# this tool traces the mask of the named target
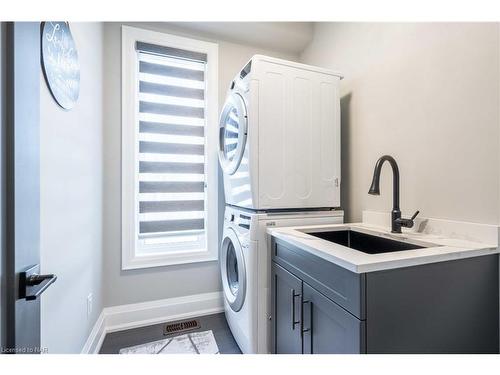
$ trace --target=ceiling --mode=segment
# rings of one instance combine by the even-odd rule
[[[199,33],[203,33],[208,37],[220,39],[231,42],[247,44],[267,49],[296,54],[301,53],[313,37],[313,22],[169,22],[172,26]]]

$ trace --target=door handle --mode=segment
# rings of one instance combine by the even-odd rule
[[[57,277],[55,275],[51,274],[42,275],[36,274],[34,274],[26,278],[26,285],[29,286],[35,286],[41,284],[44,280],[51,279],[57,279]]]
[[[291,289],[291,326],[292,330],[294,330],[296,325],[299,324],[300,324],[300,320],[296,321],[295,318],[295,298],[300,297],[300,294],[296,294],[294,289]]]
[[[41,275],[37,273],[39,270],[39,265],[35,265],[30,267],[24,271],[19,273],[19,299],[35,300],[52,284],[57,280],[57,276],[53,274],[49,274]]]

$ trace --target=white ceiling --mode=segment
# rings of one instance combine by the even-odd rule
[[[297,54],[301,53],[313,37],[313,22],[168,22],[170,24],[188,31],[192,31],[204,33],[207,37],[220,39],[232,42],[247,44],[267,49],[283,52]]]

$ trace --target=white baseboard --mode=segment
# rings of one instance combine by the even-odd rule
[[[223,304],[223,297],[221,292],[208,293],[146,302],[109,307],[104,308],[96,322],[82,350],[81,354],[94,354],[98,353],[104,340],[106,333],[119,331],[134,328],[165,322],[218,313],[224,311]]]
[[[105,318],[105,313],[103,308],[88,338],[87,339],[85,344],[81,352],[83,354],[89,354],[98,353],[104,339],[106,333]]]

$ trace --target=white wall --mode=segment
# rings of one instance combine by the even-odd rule
[[[380,197],[367,195],[376,159],[383,154],[393,155],[399,163],[401,175],[401,207],[407,214],[419,209],[424,216],[494,224],[499,222],[499,34],[497,23],[426,24],[356,23],[316,23],[313,41],[300,57],[303,62],[338,69],[346,75],[341,84],[342,108],[342,193],[342,204],[350,221],[360,220],[362,209],[389,211],[392,206],[392,178],[389,165],[383,168]]]
[[[195,34],[221,41],[228,41],[234,43],[251,45],[265,50],[286,52],[288,54],[295,55],[300,54],[311,40],[313,35],[313,22],[170,22],[169,25],[175,27],[180,27],[187,32],[191,32]]]
[[[120,166],[121,138],[120,81],[121,67],[120,56],[121,34],[120,23],[105,23],[105,79],[104,98],[105,102],[104,139],[104,245],[104,290],[105,306],[111,306],[216,291],[221,289],[217,262],[212,262],[126,271],[121,271],[121,237],[120,230],[121,216],[120,207],[121,183]],[[273,52],[250,46],[221,41],[219,45],[219,106],[222,106],[229,83],[253,54],[261,53],[296,60],[297,56],[284,53]],[[213,41],[200,35],[195,35],[172,25],[155,23],[147,25],[131,24],[132,26],[149,28],[158,31],[163,31]],[[221,202],[220,213],[222,214],[223,195],[221,186],[219,197]]]
[[[53,99],[41,74],[40,118],[41,128],[41,269],[46,273],[55,273],[59,280],[44,293],[42,300],[42,347],[47,347],[50,353],[79,353],[83,346],[103,306],[102,299],[102,182],[103,163],[102,78],[103,26],[99,23],[71,23],[72,32],[78,49],[81,72],[80,99],[71,111],[62,110]],[[93,314],[87,318],[87,296],[93,292]]]

